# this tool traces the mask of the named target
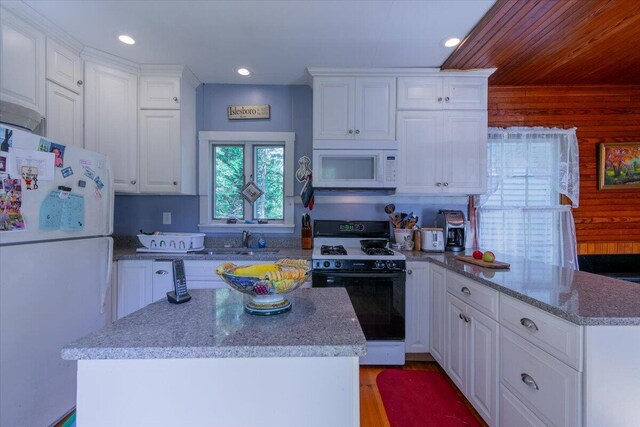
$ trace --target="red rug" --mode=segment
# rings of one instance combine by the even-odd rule
[[[454,427],[481,426],[443,374],[437,371],[419,371],[392,369],[386,369],[377,376],[376,382],[382,398],[389,422],[392,427]]]

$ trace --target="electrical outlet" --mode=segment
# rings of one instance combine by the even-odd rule
[[[171,224],[172,221],[171,216],[171,212],[163,212],[163,223],[164,225],[168,225]]]

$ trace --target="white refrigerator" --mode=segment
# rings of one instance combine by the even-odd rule
[[[0,125],[0,141],[5,151],[0,151],[0,175],[2,186],[0,193],[0,319],[0,426],[49,426],[74,408],[76,400],[76,362],[61,360],[60,349],[72,341],[102,327],[110,321],[110,282],[113,247],[113,188],[108,159],[104,155],[71,146],[64,146],[10,126]],[[46,155],[45,161],[41,158],[47,150],[54,156]],[[53,180],[45,180],[47,174],[53,174]],[[12,171],[10,180],[5,173]]]

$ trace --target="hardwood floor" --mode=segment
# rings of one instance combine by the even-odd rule
[[[360,423],[361,427],[390,427],[384,407],[376,382],[376,378],[378,374],[389,367],[383,366],[362,366],[360,369]],[[440,366],[434,362],[408,362],[402,367],[397,368],[407,370],[439,371],[446,375]],[[482,419],[471,405],[452,382],[448,380],[469,409],[482,426],[486,427],[487,425]]]

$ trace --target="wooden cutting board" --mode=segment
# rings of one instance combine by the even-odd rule
[[[465,256],[462,255],[454,257],[458,260],[465,262],[483,267],[497,269],[506,269],[510,268],[510,264],[508,263],[496,261],[492,262],[486,262],[480,259],[476,259],[471,256]]]

